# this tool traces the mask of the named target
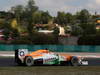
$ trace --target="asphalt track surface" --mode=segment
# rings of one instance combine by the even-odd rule
[[[0,67],[11,67],[18,66],[15,62],[14,58],[8,57],[0,57]],[[87,58],[83,60],[89,61],[88,62],[89,65],[87,66],[100,66],[100,58]]]
[[[88,66],[100,66],[100,53],[59,53],[62,54],[66,54],[73,55],[78,56],[76,55],[81,56],[87,56],[88,54],[88,58],[83,58],[85,59],[83,60],[88,61]],[[0,67],[7,67],[18,66],[15,62],[14,57],[8,57],[10,55],[12,55],[13,54],[14,56],[14,52],[12,51],[13,52],[9,51],[8,52],[6,51],[0,51]],[[5,57],[3,56],[2,58],[2,55],[6,55],[4,54],[9,55],[7,57]],[[93,58],[89,58],[89,57],[93,56]],[[97,57],[99,58],[95,58],[95,56]]]

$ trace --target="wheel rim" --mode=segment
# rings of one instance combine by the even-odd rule
[[[31,63],[31,60],[29,59],[28,58],[27,63]]]
[[[27,57],[25,63],[27,66],[32,66],[33,65],[33,61],[32,57]]]
[[[73,66],[78,66],[79,65],[78,60],[77,58],[72,58],[72,62],[71,60]]]

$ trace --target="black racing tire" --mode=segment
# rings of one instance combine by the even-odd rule
[[[32,57],[31,56],[27,56],[24,61],[25,65],[28,66],[32,66],[34,63],[34,61]]]
[[[71,61],[69,62],[71,62],[71,66],[79,66],[79,59],[76,57],[72,57]]]

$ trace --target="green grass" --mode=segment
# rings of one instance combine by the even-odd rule
[[[61,66],[34,66],[30,67],[0,67],[0,75],[100,75],[100,67],[98,66],[94,66],[86,67],[88,66],[79,67],[75,67]]]

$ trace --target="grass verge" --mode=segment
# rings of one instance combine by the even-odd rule
[[[0,75],[100,75],[100,66],[88,66],[76,67],[62,66],[34,66],[30,67],[0,67]]]

